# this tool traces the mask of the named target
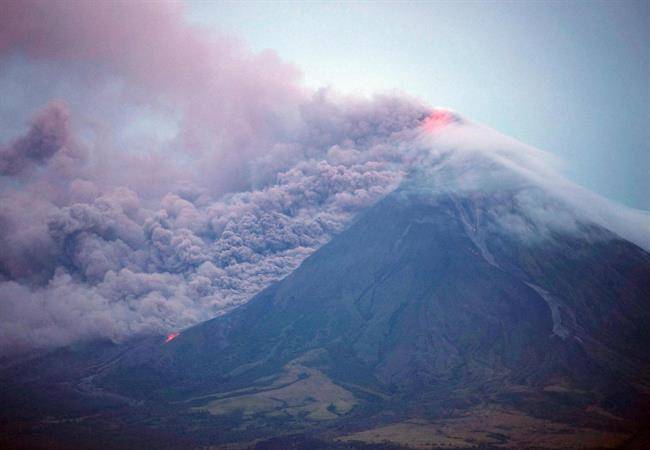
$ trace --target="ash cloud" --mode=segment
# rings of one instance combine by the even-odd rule
[[[247,189],[219,194],[197,177],[160,197],[137,193],[137,180],[129,187],[106,184],[107,174],[97,177],[91,147],[79,153],[90,155],[63,169],[49,159],[40,170],[22,178],[7,174],[2,178],[2,241],[15,249],[0,256],[2,298],[0,308],[3,325],[0,346],[10,351],[63,345],[82,339],[101,337],[119,341],[135,334],[174,331],[210,318],[244,302],[268,284],[290,273],[301,261],[349,224],[355,215],[396,188],[405,175],[403,139],[426,114],[426,108],[406,98],[380,97],[373,100],[338,99],[319,91],[304,107],[300,124],[295,128],[292,139],[273,144],[264,155],[250,159],[242,177]],[[35,210],[23,208],[34,201]]]
[[[69,140],[69,113],[65,105],[60,102],[53,102],[37,112],[31,122],[29,131],[23,136],[6,146],[0,148],[0,175],[18,175],[36,166],[43,165],[58,152],[64,149]]]

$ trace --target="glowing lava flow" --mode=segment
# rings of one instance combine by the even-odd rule
[[[422,125],[426,131],[431,132],[441,128],[451,123],[456,121],[456,118],[452,112],[442,109],[438,109],[433,111],[424,121]]]
[[[165,343],[169,343],[170,342],[174,339],[180,335],[180,333],[178,332],[173,332],[169,334],[168,334],[166,338]]]

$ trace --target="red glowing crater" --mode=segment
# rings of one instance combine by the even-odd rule
[[[173,332],[168,334],[165,340],[165,343],[169,343],[170,342],[174,339],[180,335],[180,333],[178,332]]]
[[[439,129],[455,121],[456,119],[453,113],[449,111],[445,110],[434,110],[424,121],[422,125],[426,131],[431,132]]]

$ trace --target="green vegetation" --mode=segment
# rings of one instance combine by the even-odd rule
[[[340,386],[336,385],[325,375],[321,371],[301,365],[297,360],[286,365],[282,374],[270,385],[262,388],[219,393],[215,399],[202,406],[192,408],[193,411],[206,411],[214,415],[227,415],[240,412],[244,419],[257,418],[261,415],[313,421],[331,420],[348,413],[357,402],[353,394]]]

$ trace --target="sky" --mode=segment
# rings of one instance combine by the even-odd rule
[[[397,2],[217,2],[191,1],[187,19],[239,37],[254,50],[272,49],[302,70],[306,85],[313,87],[327,86],[351,94],[384,92],[396,89],[420,98],[432,106],[445,106],[534,146],[555,153],[565,161],[564,173],[576,182],[607,197],[633,207],[650,210],[650,2],[645,1]]]
[[[119,342],[138,334],[168,334],[227,312],[291,271],[371,206],[417,174],[433,200],[451,195],[473,197],[499,193],[489,213],[499,218],[497,227],[481,233],[512,232],[530,246],[567,232],[584,238],[584,222],[600,225],[645,249],[650,249],[648,170],[647,6],[637,3],[183,3],[173,0],[151,2],[4,0],[0,24],[0,355],[100,338]]]

